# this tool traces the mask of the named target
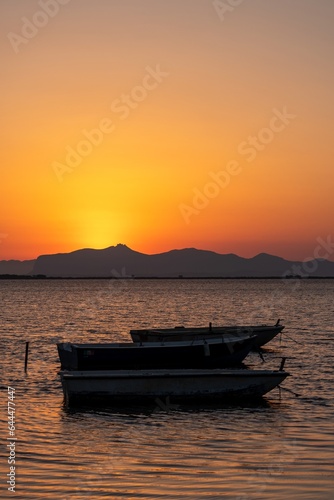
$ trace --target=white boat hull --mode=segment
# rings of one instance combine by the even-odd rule
[[[284,371],[233,369],[235,370],[219,369],[202,370],[186,369],[179,370],[125,370],[91,371],[61,371],[60,374],[66,403],[82,400],[90,401],[98,399],[109,399],[115,401],[129,401],[138,400],[142,402],[159,398],[169,397],[173,400],[186,400],[218,398],[222,401],[232,398],[250,398],[263,396],[282,382],[289,374]]]

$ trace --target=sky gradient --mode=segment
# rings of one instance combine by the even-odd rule
[[[334,187],[332,120],[334,109],[333,87],[334,3],[330,0],[246,0],[242,1],[172,0],[2,0],[0,5],[1,55],[3,66],[1,82],[1,117],[0,259],[34,259],[40,254],[66,252],[85,247],[102,248],[121,243],[144,253],[156,253],[176,248],[193,247],[250,257],[264,251],[293,260],[312,258],[319,238],[325,240],[333,234]]]

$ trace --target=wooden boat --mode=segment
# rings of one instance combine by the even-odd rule
[[[99,344],[93,343],[78,344],[74,343],[58,343],[57,347],[62,369],[77,370],[115,370],[138,369],[183,368],[220,368],[232,366],[242,362],[252,348],[255,337],[230,335],[224,338],[201,340],[191,340],[175,342],[115,343],[104,343]]]
[[[257,348],[263,346],[271,340],[285,328],[280,323],[279,319],[275,325],[232,326],[219,326],[215,327],[210,323],[208,327],[188,327],[178,326],[174,328],[167,329],[161,328],[151,328],[139,330],[130,330],[131,339],[135,342],[144,342],[173,341],[196,340],[212,338],[223,338],[227,335],[254,336],[256,337],[252,347]]]
[[[81,402],[91,403],[101,400],[108,400],[113,403],[154,402],[158,398],[167,398],[171,402],[184,402],[199,400],[213,400],[223,402],[233,399],[245,399],[261,397],[276,387],[289,375],[281,366],[278,371],[268,370],[226,369],[179,369],[137,370],[77,371],[61,371],[60,374],[65,400],[69,404]]]

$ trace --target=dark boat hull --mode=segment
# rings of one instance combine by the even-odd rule
[[[229,335],[236,335],[242,337],[246,335],[256,337],[253,346],[255,348],[261,347],[267,343],[280,333],[284,329],[283,325],[278,324],[274,325],[242,326],[203,327],[195,328],[176,327],[173,329],[166,329],[158,328],[138,330],[130,330],[131,339],[135,342],[172,342],[190,340],[202,340],[223,338]]]
[[[253,346],[254,337],[235,337],[234,340],[212,339],[205,341],[193,341],[168,343],[148,343],[140,344],[134,343],[112,344],[81,344],[63,343],[57,344],[62,369],[73,370],[113,370],[138,369],[185,368],[220,368],[233,366],[242,362]]]

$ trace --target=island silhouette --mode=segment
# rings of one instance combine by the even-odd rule
[[[103,249],[82,249],[67,253],[61,253],[39,256],[36,260],[22,261],[0,261],[0,275],[10,275],[69,278],[113,278],[117,279],[154,277],[167,278],[260,278],[270,277],[283,278],[334,277],[334,262],[323,259],[315,259],[301,262],[297,261],[289,261],[280,257],[264,253],[259,254],[251,258],[244,258],[234,254],[220,254],[212,251],[187,248],[150,255],[134,251],[123,243]]]

